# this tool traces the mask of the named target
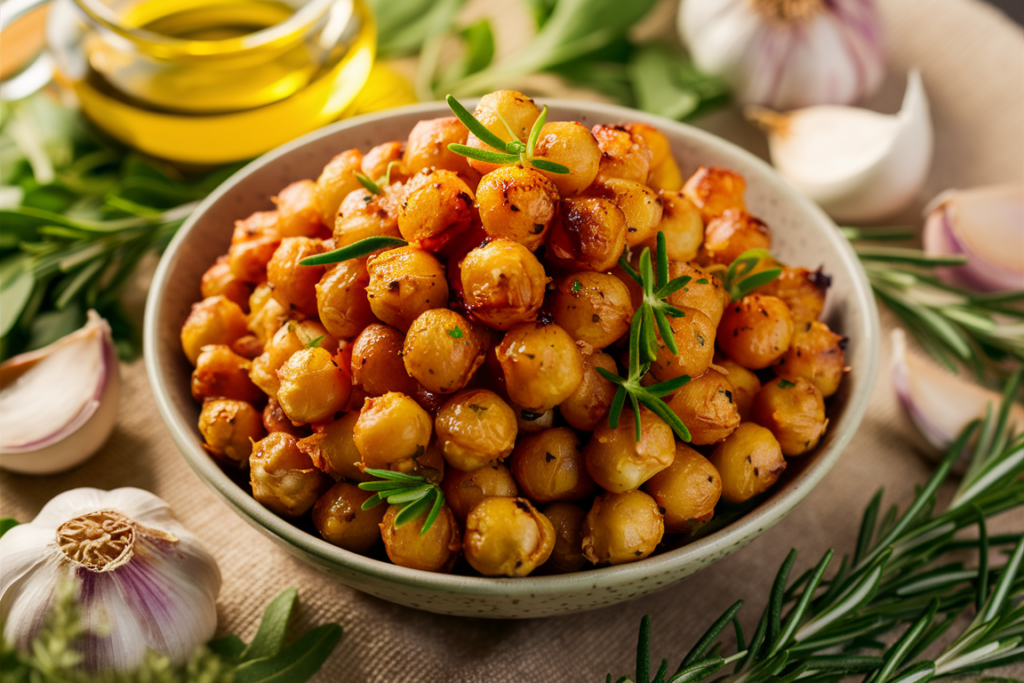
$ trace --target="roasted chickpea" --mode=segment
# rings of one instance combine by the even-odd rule
[[[213,296],[222,295],[240,306],[245,313],[249,307],[249,298],[253,289],[248,283],[239,279],[232,273],[227,256],[221,256],[202,276],[200,288],[203,299]]]
[[[484,95],[480,100],[474,112],[474,117],[487,129],[505,142],[510,142],[514,139],[509,134],[509,127],[516,139],[522,142],[526,141],[540,112],[533,100],[517,91],[501,90]],[[472,159],[468,159],[469,165],[481,174],[485,174],[497,168],[495,164]],[[477,138],[473,133],[469,132],[466,139],[466,146],[492,151],[491,147]]]
[[[472,567],[485,576],[500,576],[519,577],[526,576],[549,559],[555,540],[554,528],[549,520],[524,498],[488,497],[481,500],[472,510],[467,518],[463,552],[467,560]]]
[[[221,462],[243,468],[248,462],[253,442],[263,438],[264,432],[260,414],[251,404],[238,400],[218,399],[207,401],[203,404],[199,420],[199,429],[205,441],[204,448]]]
[[[618,178],[610,178],[593,185],[587,193],[608,199],[622,210],[627,227],[626,242],[630,247],[637,246],[654,237],[657,228],[663,218],[663,209],[661,197],[653,190],[640,182]]]
[[[559,174],[541,171],[557,188],[561,196],[569,196],[577,194],[591,185],[597,175],[602,157],[602,153],[594,136],[585,126],[578,122],[548,122],[542,127],[535,149],[536,156],[559,164],[569,169],[569,174]]]
[[[276,397],[285,413],[294,423],[320,423],[328,421],[338,412],[344,409],[351,391],[351,382],[348,374],[344,372],[330,352],[323,348],[313,347],[300,350],[290,356],[278,372],[280,383]]]
[[[278,211],[255,213],[243,221],[236,221],[234,235],[228,253],[228,264],[233,276],[239,280],[250,283],[261,283],[266,281],[268,265],[281,242],[281,237],[277,229]]]
[[[651,148],[641,136],[630,132],[625,126],[597,124],[590,130],[597,141],[602,154],[599,171],[595,182],[599,183],[614,178],[630,180],[646,185],[650,171],[653,154]]]
[[[681,289],[669,296],[668,302],[677,307],[688,307],[696,309],[709,317],[715,329],[719,325],[725,309],[730,301],[729,295],[722,283],[717,277],[689,262],[669,262],[669,275],[671,279],[688,276],[692,279]]]
[[[777,440],[785,457],[801,455],[814,448],[824,433],[828,423],[822,394],[812,382],[800,376],[793,381],[778,377],[766,383],[754,398],[751,415],[753,421],[770,430]]]
[[[515,165],[501,167],[483,176],[477,188],[477,206],[483,230],[491,237],[515,241],[534,251],[543,244],[545,235],[557,214],[559,194],[555,185],[538,171]]]
[[[753,294],[730,304],[726,309],[719,327],[718,343],[724,353],[748,369],[765,369],[784,355],[790,346],[793,333],[793,322],[791,312],[784,302],[775,297]]]
[[[423,454],[389,464],[387,469],[393,471],[416,476],[420,476],[430,483],[440,484],[444,477],[446,469],[442,451],[438,445],[432,442],[427,447]]]
[[[510,399],[531,412],[544,412],[556,406],[573,394],[583,379],[583,363],[582,356],[571,336],[556,324],[543,325],[526,322],[509,330],[495,352],[504,374]]]
[[[627,227],[625,217],[621,209],[609,200],[590,197],[563,198],[561,205],[561,216],[549,232],[547,240],[547,256],[550,261],[567,269],[578,270],[582,269],[604,272],[614,268],[626,244]]]
[[[420,533],[430,509],[425,510],[418,518],[396,527],[395,519],[401,510],[400,506],[393,505],[388,507],[380,527],[386,551],[391,562],[399,566],[425,571],[446,573],[451,571],[459,556],[462,545],[458,524],[448,506],[444,504],[434,522],[426,531]]]
[[[739,413],[741,420],[746,421],[750,419],[750,412],[754,397],[761,390],[761,382],[756,374],[730,359],[716,354],[713,363],[724,371],[729,382],[733,388],[733,399]]]
[[[722,479],[715,467],[702,455],[686,444],[677,443],[675,458],[671,466],[657,474],[644,484],[644,490],[653,497],[663,513],[666,533],[690,533],[700,524],[711,520],[722,492]]]
[[[847,341],[844,336],[833,333],[826,324],[816,321],[796,323],[790,348],[773,366],[776,375],[793,382],[802,377],[813,383],[825,398],[836,393],[846,368],[844,345]]]
[[[432,435],[432,421],[430,415],[410,397],[397,392],[389,392],[380,396],[366,399],[353,429],[353,441],[362,457],[362,467],[385,469],[390,464],[421,455],[425,452]]]
[[[817,320],[824,309],[826,292],[831,283],[831,278],[820,271],[811,271],[805,268],[784,266],[778,278],[758,288],[755,292],[777,297],[785,302],[792,312],[794,322],[798,324]]]
[[[260,211],[250,214],[247,218],[235,221],[231,241],[232,246],[266,236],[273,236],[280,239],[279,227],[279,211],[273,211]]]
[[[556,501],[543,507],[543,513],[552,524],[555,535],[554,545],[550,557],[543,567],[545,573],[563,574],[579,571],[587,564],[582,549],[582,531],[586,512],[575,504],[563,501]]]
[[[710,317],[695,308],[679,307],[684,316],[668,318],[679,353],[673,354],[662,339],[659,330],[658,337],[658,354],[650,369],[654,376],[661,382],[683,376],[698,377],[708,369],[713,358],[716,335],[716,329]]]
[[[248,360],[252,360],[263,353],[264,346],[264,342],[260,341],[256,336],[252,334],[242,336],[231,345],[231,350],[238,355]]]
[[[466,144],[469,131],[455,116],[435,119],[419,121],[410,132],[403,157],[403,164],[405,172],[412,175],[428,168],[441,169],[454,172],[468,180],[473,180],[479,177],[471,168],[467,158],[448,149],[448,144]]]
[[[321,495],[331,484],[331,479],[314,467],[309,457],[298,448],[296,438],[283,432],[274,432],[255,443],[250,459],[250,474],[253,497],[263,505],[282,517],[297,518],[306,513]]]
[[[517,485],[509,469],[504,464],[495,463],[467,472],[452,468],[447,469],[442,484],[445,499],[457,519],[464,522],[471,510],[485,497],[499,496],[516,497],[518,493]]]
[[[397,215],[400,204],[399,197],[404,188],[400,185],[392,185],[382,188],[381,194],[374,194],[361,187],[347,195],[338,210],[338,215],[333,225],[333,236],[335,248],[344,247],[369,237],[379,236],[400,237]]]
[[[230,345],[249,332],[245,315],[237,304],[223,295],[206,298],[192,305],[191,310],[183,325],[180,335],[183,351],[191,363],[195,365],[203,347],[209,345]]]
[[[255,288],[249,299],[249,314],[247,318],[247,327],[262,345],[266,344],[286,321],[288,312],[273,298],[272,290],[266,282]]]
[[[579,447],[580,441],[573,430],[566,428],[553,428],[520,440],[513,451],[510,461],[510,468],[520,489],[530,500],[540,503],[562,500],[579,500],[593,494],[596,485],[586,469],[585,459]]]
[[[654,499],[646,493],[638,490],[624,493],[605,492],[597,497],[583,524],[583,553],[587,560],[596,565],[617,565],[640,560],[650,555],[661,541],[665,530],[663,517]]]
[[[730,170],[716,167],[705,167],[701,166],[686,182],[681,192],[700,210],[705,226],[714,218],[719,217],[728,209],[746,210],[743,196],[745,192],[745,181],[742,175]]]
[[[728,265],[745,252],[752,249],[769,249],[771,245],[771,237],[767,224],[741,210],[726,209],[721,216],[713,219],[707,224],[704,242],[704,257],[710,263]]]
[[[412,173],[405,170],[402,161],[406,145],[399,141],[390,141],[373,147],[363,157],[361,164],[361,172],[367,177],[375,181],[380,178],[387,177],[391,183],[404,182]]]
[[[325,223],[330,226],[333,222],[333,211],[327,220],[322,222],[320,209],[317,198],[317,184],[310,180],[302,180],[290,184],[271,200],[277,205],[278,219],[278,232],[282,238],[297,237],[317,237]]]
[[[265,347],[263,354],[253,360],[250,372],[250,378],[261,390],[275,399],[280,386],[278,371],[296,352],[311,346],[317,340],[316,346],[331,352],[339,346],[337,340],[328,334],[325,328],[317,320],[306,320],[304,321],[288,321],[279,328]]]
[[[275,398],[271,397],[267,397],[267,402],[262,413],[262,421],[264,428],[268,433],[275,432],[284,432],[301,439],[309,434],[309,428],[306,426],[295,426],[287,417]],[[303,447],[300,440],[300,448]]]
[[[412,245],[389,250],[369,257],[367,264],[370,280],[366,289],[372,311],[380,320],[404,331],[424,311],[445,306],[448,298],[448,287],[444,269],[435,256]]]
[[[445,238],[460,234],[470,227],[473,217],[474,196],[469,186],[455,172],[430,168],[416,174],[406,185],[404,198],[397,211],[399,231],[404,239],[428,248],[427,241]]]
[[[365,511],[360,507],[365,501],[372,497],[375,493],[359,489],[356,485],[345,482],[339,482],[326,491],[316,502],[312,509],[312,522],[323,538],[331,544],[356,553],[367,553],[381,538],[380,526],[386,511],[386,506],[378,505]]]
[[[362,188],[355,174],[361,171],[363,157],[358,149],[350,149],[335,156],[323,169],[316,183],[315,193],[322,223],[328,226],[333,226],[340,206],[349,193]]]
[[[297,313],[305,317],[314,317],[318,314],[316,286],[325,272],[324,266],[309,266],[299,264],[302,259],[325,252],[323,244],[320,240],[303,237],[284,238],[267,266],[267,278],[275,298],[285,310]]]
[[[340,338],[353,338],[368,325],[376,321],[371,309],[366,293],[369,277],[364,260],[350,259],[341,262],[330,268],[315,286],[317,307],[321,322],[331,335]]]
[[[622,411],[617,427],[613,429],[606,421],[598,425],[584,449],[586,469],[596,483],[607,491],[619,493],[635,490],[655,474],[669,466],[673,461],[675,450],[675,439],[671,427],[645,406],[640,406],[641,440],[637,441],[634,413],[629,407]]]
[[[211,398],[224,398],[257,403],[265,398],[264,393],[249,379],[250,361],[232,351],[229,347],[222,345],[210,345],[202,348],[191,378],[191,389],[193,397],[198,401]]]
[[[695,445],[707,445],[719,442],[731,433],[739,424],[741,419],[734,397],[734,390],[725,375],[710,367],[702,376],[693,379],[676,391],[668,401],[668,405],[689,429],[691,436],[691,443]]]
[[[619,265],[615,265],[610,271],[610,274],[614,276],[626,285],[634,311],[638,309],[643,302],[644,294],[642,287]]]
[[[663,190],[658,193],[662,206],[662,216],[661,221],[646,240],[642,241],[639,246],[646,246],[654,250],[657,244],[656,233],[660,231],[664,234],[667,254],[671,261],[683,262],[690,261],[696,258],[704,241],[704,226],[699,210],[680,192]]]
[[[552,308],[555,321],[576,340],[585,342],[598,349],[606,347],[628,332],[633,312],[629,291],[621,281],[612,275],[587,271],[582,271],[557,280]]]
[[[316,431],[317,432],[298,441],[298,447],[309,456],[315,467],[336,480],[343,478],[350,481],[360,482],[373,480],[372,476],[365,474],[359,466],[362,458],[354,440],[354,428],[360,416],[360,411],[350,411]]]
[[[576,390],[558,406],[558,410],[567,423],[575,429],[586,431],[593,431],[601,421],[605,419],[616,391],[616,386],[599,374],[596,368],[600,367],[614,374],[619,373],[613,357],[600,351],[584,356],[583,378]]]
[[[710,462],[720,474],[722,483],[722,499],[730,503],[742,503],[770,488],[784,472],[786,465],[779,443],[769,430],[756,424],[747,422],[742,424],[728,437],[716,447],[710,458]]]
[[[652,152],[651,168],[648,180],[648,184],[657,190],[677,191],[682,187],[683,179],[679,167],[672,153],[670,143],[667,137],[655,127],[642,123],[631,123],[624,126],[634,137],[638,137],[650,147]]]
[[[379,396],[393,390],[411,396],[415,391],[417,383],[409,375],[405,367],[402,356],[404,343],[404,334],[394,328],[383,324],[375,323],[366,327],[354,340],[352,351],[351,371],[353,382],[370,396]]]
[[[490,327],[505,331],[515,324],[533,320],[543,302],[547,278],[543,267],[530,250],[515,241],[499,239],[472,250],[466,255],[461,264],[461,281],[467,306],[474,316]]]
[[[554,409],[550,409],[542,413],[537,413],[529,411],[516,404],[512,403],[511,406],[516,415],[517,423],[517,432],[520,434],[534,434],[553,427],[555,413]]]
[[[514,447],[517,430],[515,414],[510,406],[496,394],[488,390],[479,389],[461,392],[445,403],[435,420],[438,443],[442,450],[446,461],[453,468],[465,471],[473,471],[506,458]]]
[[[413,321],[405,337],[402,355],[405,368],[409,375],[431,392],[446,394],[455,392],[464,387],[484,361],[486,353],[488,340],[486,333],[457,313],[449,309],[440,308],[426,311]]]

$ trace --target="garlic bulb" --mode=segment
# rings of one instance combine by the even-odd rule
[[[95,453],[111,434],[116,418],[120,389],[118,363],[108,323],[91,310],[84,327],[43,348],[14,357],[0,365],[0,420],[4,424],[0,434],[0,467],[20,473],[43,474],[61,471],[83,462]]]
[[[859,108],[835,106],[818,106],[782,113],[748,106],[746,115],[767,131],[771,158],[778,172],[792,185],[816,202],[837,221],[855,222],[880,220],[899,212],[918,195],[926,179],[932,157],[933,135],[928,102],[919,72],[914,70],[909,75],[901,110],[896,115],[885,115]]]
[[[969,259],[966,265],[938,268],[939,277],[951,285],[982,291],[996,291],[1024,289],[1024,184],[1011,184],[964,190],[950,190],[939,195],[925,208],[926,218],[923,236],[924,251],[931,256],[966,255]]]
[[[849,104],[872,94],[880,85],[884,72],[884,52],[881,36],[881,22],[873,0],[683,0],[678,14],[679,32],[697,66],[704,72],[721,77],[731,86],[734,99],[741,104],[758,104],[782,110],[821,104]]]
[[[215,601],[222,580],[214,559],[191,533],[180,524],[167,504],[155,495],[137,488],[121,488],[107,492],[89,487],[64,492],[51,500],[32,522],[14,527],[0,538],[0,560],[4,566],[0,579],[0,620],[4,625],[3,638],[21,650],[27,649],[42,626],[58,582],[71,579],[79,584],[82,621],[91,634],[78,645],[86,668],[128,671],[138,667],[148,648],[167,656],[175,663],[183,662],[196,647],[213,637],[217,620]]]

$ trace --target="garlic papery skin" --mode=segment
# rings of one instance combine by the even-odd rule
[[[679,32],[695,63],[703,72],[719,76],[731,86],[733,98],[740,104],[757,104],[781,110],[824,104],[850,104],[874,93],[883,80],[885,59],[880,18],[873,0],[683,0],[678,15]]]
[[[0,365],[0,467],[15,472],[30,474],[49,474],[74,467],[92,456],[108,438],[115,424],[120,392],[119,366],[109,324],[93,311],[89,311],[87,325],[43,348],[14,357]]]
[[[220,572],[212,556],[176,518],[167,503],[151,493],[133,487],[109,491],[85,487],[65,492],[52,499],[32,522],[14,527],[0,538],[0,623],[4,624],[3,638],[25,652],[42,626],[59,582],[70,580],[78,585],[82,622],[91,634],[76,645],[83,656],[83,665],[90,670],[111,669],[125,671],[136,669],[149,649],[165,655],[175,663],[184,662],[196,647],[213,637],[217,620],[215,601],[221,585]]]
[[[1009,184],[964,190],[949,190],[936,197],[925,209],[926,220],[922,237],[924,250],[930,256],[964,255],[968,257],[968,263],[962,266],[944,267],[937,269],[939,277],[948,284],[978,291],[1000,291],[1024,289],[1024,184]]]
[[[869,222],[885,219],[899,212],[919,195],[930,168],[933,149],[933,132],[928,101],[919,72],[914,70],[909,75],[901,110],[896,115],[885,115],[855,107],[819,106],[781,113],[753,107],[747,107],[746,115],[767,131],[771,160],[777,170],[791,185],[816,202],[838,222]]]

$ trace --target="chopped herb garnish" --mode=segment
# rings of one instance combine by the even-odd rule
[[[779,383],[779,387],[784,389],[789,388],[796,386],[794,382],[784,379],[780,379]]]
[[[332,251],[308,257],[300,261],[300,265],[312,266],[338,263],[355,258],[360,258],[382,248],[408,245],[408,242],[400,238],[383,236],[376,236],[366,238]]]
[[[485,406],[483,406],[476,404],[469,404],[469,408],[475,412],[483,412],[489,409]]]
[[[458,339],[463,336],[463,332],[460,327],[456,326],[455,328],[447,331],[448,334],[453,338]]]
[[[364,482],[358,485],[359,489],[378,492],[362,504],[361,509],[368,510],[385,501],[389,504],[403,506],[394,519],[394,526],[398,527],[421,516],[429,508],[429,512],[421,527],[420,533],[424,535],[437,518],[445,501],[444,495],[438,484],[427,482],[423,477],[385,470],[365,469],[365,473],[378,478],[378,481]]]
[[[575,278],[571,286],[571,292],[575,294],[580,292],[582,288],[580,281]]]
[[[309,341],[305,344],[305,348],[318,348],[321,341],[324,339],[325,335],[321,335]]]
[[[521,412],[521,418],[525,421],[531,422],[540,419],[543,415],[543,413],[539,413],[528,411],[524,409]]]
[[[773,267],[751,275],[748,274],[763,260],[774,264],[773,256],[765,249],[752,249],[744,252],[731,263],[722,275],[724,284],[733,301],[740,300],[754,289],[764,285],[778,277],[782,271],[781,267]]]

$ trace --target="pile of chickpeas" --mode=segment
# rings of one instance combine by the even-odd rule
[[[781,276],[734,302],[717,275],[748,248],[770,249],[770,229],[745,211],[743,176],[724,168],[702,167],[685,182],[665,136],[647,123],[586,127],[576,122],[546,122],[534,155],[564,165],[568,174],[538,171],[527,162],[497,166],[450,152],[450,142],[487,149],[456,117],[419,121],[406,140],[340,152],[316,179],[294,182],[273,198],[277,208],[237,221],[229,251],[210,267],[181,333],[182,348],[193,365],[192,394],[203,405],[198,425],[208,452],[229,470],[248,477],[254,499],[279,515],[314,528],[328,542],[350,551],[389,558],[396,565],[437,572],[474,570],[487,577],[567,572],[641,560],[657,550],[665,534],[691,535],[725,506],[742,503],[770,489],[792,459],[813,450],[828,426],[825,400],[836,392],[846,369],[842,337],[819,320],[829,279],[820,273],[763,258],[754,272],[781,266]],[[596,368],[626,376],[630,320],[642,301],[642,288],[617,264],[626,247],[634,265],[643,246],[654,247],[659,230],[665,236],[672,278],[689,274],[691,281],[667,300],[685,314],[670,320],[678,354],[661,342],[644,384],[688,376],[690,381],[664,399],[693,435],[689,444],[677,440],[669,424],[641,406],[641,439],[628,406],[614,429],[607,416],[616,388]],[[426,515],[395,527],[396,506],[360,507],[374,494],[357,486],[373,479],[365,469],[385,469],[420,476],[440,486],[446,501],[436,521],[421,534]],[[473,115],[497,137],[525,141],[540,112],[533,100],[515,91],[498,91],[482,98]],[[401,237],[409,243],[331,265],[301,265],[300,260],[374,236]],[[380,183],[376,194],[359,182],[357,172]]]

